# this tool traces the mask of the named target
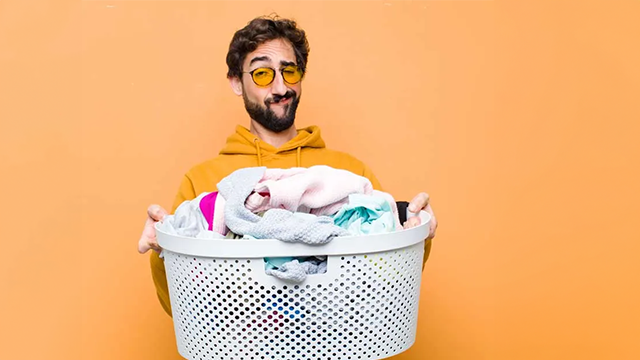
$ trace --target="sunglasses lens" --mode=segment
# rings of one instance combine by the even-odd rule
[[[286,82],[290,84],[295,84],[300,81],[302,77],[302,73],[300,69],[296,66],[286,66],[282,71],[283,77]]]
[[[261,86],[265,86],[270,84],[274,78],[275,73],[272,69],[266,68],[257,68],[253,73],[253,80],[257,85]]]

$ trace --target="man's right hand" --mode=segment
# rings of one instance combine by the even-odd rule
[[[161,249],[157,242],[155,227],[154,226],[156,222],[160,221],[168,214],[167,211],[160,206],[155,204],[150,206],[147,211],[147,219],[144,227],[143,232],[138,244],[138,250],[140,254],[145,254],[148,250],[152,249],[157,252],[160,252]]]

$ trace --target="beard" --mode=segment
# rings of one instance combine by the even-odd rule
[[[264,106],[248,99],[245,92],[243,90],[243,97],[245,108],[251,118],[268,130],[277,133],[283,132],[293,126],[298,105],[300,99],[295,92],[289,89],[284,95],[275,95],[271,98],[265,99]],[[279,117],[271,108],[271,104],[292,98],[291,102],[283,107],[284,113],[282,117]]]

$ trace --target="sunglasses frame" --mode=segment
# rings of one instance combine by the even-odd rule
[[[282,77],[284,82],[290,85],[294,85],[300,82],[304,77],[305,73],[296,65],[287,65],[287,66],[280,68],[279,71]],[[301,74],[300,80],[294,83],[291,83],[285,80],[283,72],[288,67],[294,67],[299,71],[300,71],[302,75]],[[253,73],[258,70],[263,69],[268,69],[272,70],[275,74],[278,70],[275,69],[271,67],[266,66],[262,66],[250,71],[241,73],[249,73],[251,76],[252,80],[257,86],[262,87],[267,87],[272,84],[275,79],[275,75],[269,83],[264,85],[257,84],[253,76]]]

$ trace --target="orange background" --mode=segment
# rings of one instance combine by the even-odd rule
[[[408,199],[420,191],[430,192],[440,226],[424,276],[417,343],[402,359],[640,359],[639,203],[640,123],[640,4],[636,1],[321,1],[302,2],[142,1],[79,1],[0,1],[0,135],[3,236],[0,266],[0,360],[44,359],[178,359],[171,321],[155,298],[147,256],[137,255],[136,248],[149,203],[170,206],[183,173],[191,166],[215,155],[236,124],[249,125],[241,100],[231,93],[226,78],[225,54],[232,34],[255,16],[273,12],[297,19],[308,35],[312,50],[296,125],[318,124],[331,148],[347,151],[365,161],[397,199]]]

